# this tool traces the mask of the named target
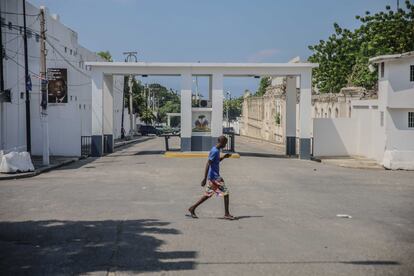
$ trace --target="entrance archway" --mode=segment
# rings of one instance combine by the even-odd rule
[[[92,71],[92,156],[102,156],[103,152],[104,135],[112,140],[105,146],[113,149],[113,90],[112,92],[113,75],[152,75],[179,76],[181,80],[181,151],[196,151],[211,147],[222,133],[223,111],[223,77],[228,76],[288,76],[287,87],[286,144],[287,148],[293,148],[296,142],[296,120],[293,120],[296,107],[296,96],[293,97],[293,91],[296,95],[296,78],[300,78],[299,139],[299,158],[304,159],[310,159],[311,147],[311,86],[312,68],[316,68],[318,64],[306,63],[151,63],[139,62],[135,63],[117,62],[87,62]],[[210,76],[211,107],[192,108],[192,94],[193,76]],[[209,131],[201,136],[196,134],[193,127],[193,117],[198,112],[210,112],[211,116]]]

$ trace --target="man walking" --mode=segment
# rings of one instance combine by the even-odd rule
[[[201,183],[202,187],[206,186],[204,195],[200,198],[201,199],[188,209],[192,218],[198,218],[195,212],[196,208],[204,202],[215,194],[218,196],[223,196],[224,200],[225,212],[224,219],[232,220],[236,219],[229,213],[229,191],[225,184],[224,180],[220,175],[219,165],[222,160],[231,156],[231,154],[227,154],[220,158],[220,150],[226,146],[227,142],[227,138],[224,136],[220,136],[218,139],[218,143],[211,149],[209,155],[205,170],[204,178]],[[207,181],[208,183],[206,187]]]

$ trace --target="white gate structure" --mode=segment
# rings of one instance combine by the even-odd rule
[[[222,133],[223,111],[223,77],[260,77],[287,76],[287,82],[286,135],[286,155],[295,155],[296,135],[296,105],[297,99],[296,78],[300,78],[299,158],[304,159],[310,159],[311,147],[311,89],[312,69],[319,65],[311,63],[155,63],[139,62],[135,63],[117,62],[87,62],[92,71],[92,156],[102,156],[104,146],[108,152],[113,152],[113,89],[112,84],[114,75],[156,76],[179,76],[181,80],[181,151],[207,151],[216,143],[217,139]],[[192,108],[192,80],[193,76],[209,76],[210,84],[209,97],[211,101],[211,106],[202,108]],[[206,133],[197,133],[193,131],[192,112],[204,112],[211,112],[210,132]]]

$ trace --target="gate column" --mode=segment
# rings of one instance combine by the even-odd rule
[[[286,141],[286,155],[291,156],[296,155],[296,109],[297,97],[296,80],[296,76],[287,76],[286,97],[285,129]]]
[[[181,151],[191,151],[191,128],[192,124],[191,120],[192,114],[192,76],[190,72],[186,72],[181,75]]]
[[[103,97],[102,93],[103,77],[103,73],[99,71],[94,71],[92,75],[92,124],[91,147],[91,156],[95,157],[99,157],[103,155]]]
[[[103,80],[103,91],[102,89],[103,97],[103,132],[104,136],[103,153],[112,153],[114,148],[114,137],[113,133],[114,117],[113,112],[114,114],[113,105],[113,75],[104,75]]]
[[[300,150],[300,154],[299,155],[300,159],[310,159],[311,155],[311,126],[312,122],[311,113],[311,80],[312,74],[310,69],[306,71],[301,73],[300,82],[300,110],[299,114],[300,118],[300,142],[299,146]]]

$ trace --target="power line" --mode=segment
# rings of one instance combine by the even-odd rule
[[[46,41],[63,59],[65,61],[74,69],[83,75],[89,78],[90,78],[90,76],[79,69],[75,66],[69,61],[67,60],[63,54],[58,51],[54,45],[50,42],[49,41],[47,38]]]
[[[22,15],[22,16],[25,14],[21,13],[7,12],[2,12],[4,11],[0,12],[2,14],[17,15]],[[26,14],[26,16],[39,16],[39,14]]]

